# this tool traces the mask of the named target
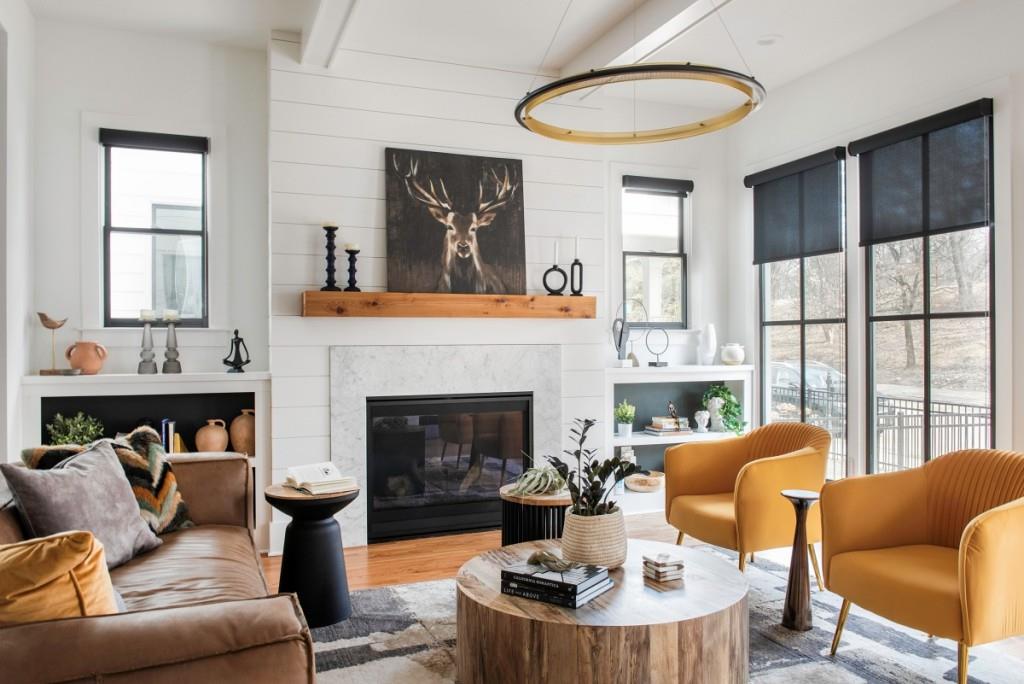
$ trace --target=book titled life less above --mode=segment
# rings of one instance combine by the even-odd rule
[[[521,563],[507,566],[501,570],[501,578],[503,582],[512,581],[544,591],[574,598],[608,577],[608,571],[605,567],[586,565],[564,571],[554,571],[537,564]]]
[[[613,586],[613,580],[607,578],[574,597],[551,593],[542,589],[535,589],[531,586],[525,586],[515,581],[502,581],[501,593],[513,596],[534,600],[570,608],[579,608],[606,592]]]

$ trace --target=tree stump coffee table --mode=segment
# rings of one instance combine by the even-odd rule
[[[502,545],[505,546],[526,541],[560,538],[564,524],[566,510],[572,502],[568,490],[557,494],[520,495],[512,493],[514,483],[501,487],[498,494],[502,500]]]
[[[560,540],[540,540],[504,547],[476,556],[463,565],[457,578],[457,674],[460,683],[543,682],[551,684],[589,682],[746,682],[748,675],[748,582],[732,564],[702,551],[662,543],[630,539],[627,559],[623,567],[609,572],[616,586],[577,610],[500,594],[500,570],[508,564],[525,562],[535,550],[550,550],[560,554]],[[667,551],[683,555],[686,570],[682,582],[656,583],[643,577],[642,556]]]

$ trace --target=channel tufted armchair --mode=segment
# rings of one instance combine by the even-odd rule
[[[1024,634],[1024,583],[1020,578],[1024,546],[1024,453],[981,449],[951,452],[912,470],[853,478],[828,483],[822,491],[823,547],[824,573],[828,589],[844,598],[831,650],[835,655],[851,603],[906,626],[958,642],[958,682],[967,682],[968,647]]]
[[[759,551],[793,545],[795,514],[792,504],[779,494],[784,489],[803,489],[819,491],[824,483],[831,435],[822,428],[808,424],[783,422],[762,426],[743,436],[715,441],[686,443],[667,449],[665,456],[666,520],[680,531],[676,543],[681,544],[686,534],[713,545],[738,551],[740,571],[744,569],[747,556]],[[814,506],[808,514],[807,531],[810,555],[820,589],[822,585],[813,544],[819,540],[821,527],[818,506]]]

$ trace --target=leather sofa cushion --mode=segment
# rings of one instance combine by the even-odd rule
[[[958,579],[958,549],[931,545],[911,545],[872,550],[844,552],[832,557],[828,588],[857,605],[901,624],[942,637],[958,640],[962,638],[961,606]]]
[[[669,522],[684,533],[716,546],[732,549],[737,549],[737,534],[735,514],[734,496],[732,492],[717,494],[693,495],[679,496],[673,499],[669,518]]]
[[[163,545],[153,551],[139,556],[110,573],[114,586],[122,596],[129,611],[179,606],[205,602],[264,597],[268,592],[250,534],[246,528],[222,525],[203,525],[163,535]]]

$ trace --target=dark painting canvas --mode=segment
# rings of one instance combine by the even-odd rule
[[[386,148],[387,282],[389,291],[495,294],[525,294],[526,288],[522,161],[518,160]]]

